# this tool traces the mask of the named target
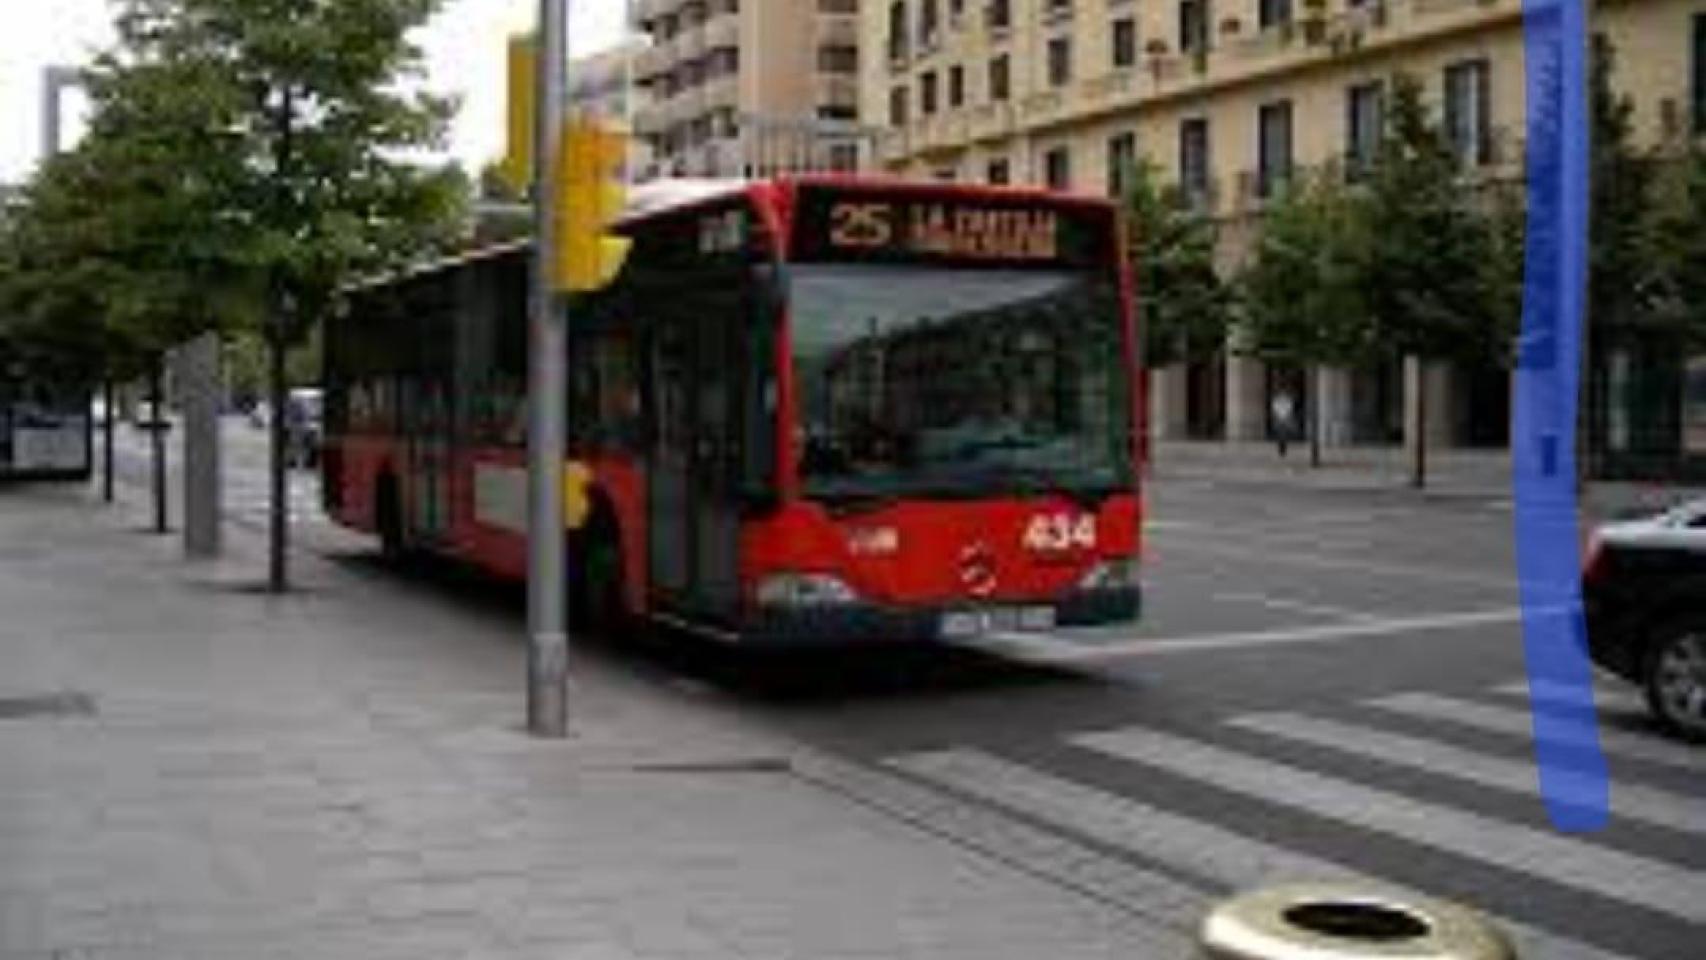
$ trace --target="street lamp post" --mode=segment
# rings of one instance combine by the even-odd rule
[[[568,355],[566,312],[558,301],[552,281],[558,239],[553,204],[557,194],[566,80],[568,0],[539,0],[540,47],[537,60],[534,171],[535,248],[531,298],[528,427],[529,573],[528,591],[529,673],[528,726],[532,735],[556,739],[567,735],[568,637],[563,493]]]

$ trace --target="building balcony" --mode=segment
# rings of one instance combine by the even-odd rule
[[[666,112],[659,106],[645,106],[636,110],[633,117],[633,123],[634,133],[643,137],[652,137],[660,135],[666,131],[669,125],[666,118]]]
[[[1043,126],[1063,119],[1069,111],[1069,105],[1063,92],[1057,89],[1031,94],[1021,102],[1021,112],[1027,126]]]
[[[665,14],[673,12],[680,4],[682,0],[633,0],[632,15],[636,24],[642,25],[650,23]]]
[[[738,15],[730,13],[722,13],[714,15],[699,28],[702,35],[702,44],[705,50],[713,50],[723,48],[738,48],[740,44],[740,20]]]
[[[1013,105],[1006,102],[989,102],[971,108],[967,113],[967,123],[969,138],[978,141],[984,141],[1002,139],[1011,135],[1015,126]]]
[[[725,108],[738,110],[740,102],[740,88],[738,75],[721,75],[708,80],[702,86],[702,107],[706,110],[714,110]]]
[[[911,136],[906,128],[886,128],[877,135],[877,151],[882,162],[893,163],[904,161],[911,155]]]
[[[857,79],[853,76],[833,74],[818,74],[813,78],[815,106],[857,111],[859,103],[859,87]]]
[[[815,19],[814,30],[815,39],[818,46],[829,45],[847,47],[857,47],[859,43],[858,19],[856,14],[833,14],[820,12]]]
[[[662,74],[667,73],[675,67],[667,49],[659,46],[647,46],[638,50],[634,58],[634,73],[636,82],[645,83]]]
[[[960,149],[966,145],[968,140],[968,119],[961,111],[943,113],[924,118],[914,125],[912,143],[913,152],[931,152]]]

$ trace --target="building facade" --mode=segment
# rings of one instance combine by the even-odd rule
[[[635,81],[645,89],[645,103],[636,113],[635,130],[651,144],[655,155],[654,176],[710,176],[755,175],[799,169],[855,169],[869,160],[869,136],[858,126],[858,0],[634,0],[636,26],[650,41],[636,59]]]
[[[639,39],[630,39],[614,47],[570,61],[567,100],[571,111],[623,127],[631,127],[641,106],[641,90],[635,82],[637,59],[647,46]],[[651,167],[651,145],[645,138],[635,136],[629,142],[628,177],[633,178]]]
[[[1467,169],[1487,177],[1520,175],[1525,117],[1522,0],[867,0],[861,20],[861,107],[868,121],[884,126],[876,151],[880,168],[910,176],[1035,185],[1118,196],[1135,159],[1144,158],[1220,225],[1222,266],[1235,269],[1245,255],[1264,201],[1291,168],[1335,162],[1349,168],[1372,158],[1381,130],[1385,80],[1400,70],[1416,77]],[[1271,370],[1231,349],[1217,360],[1159,370],[1152,384],[1152,421],[1159,436],[1255,440],[1270,435],[1270,399],[1281,391],[1318,410],[1328,443],[1395,443],[1420,435],[1435,443],[1496,447],[1507,442],[1510,378],[1501,370],[1465,370],[1406,361],[1381,370],[1323,371],[1313,396],[1301,396],[1301,372]],[[1596,5],[1592,25],[1617,47],[1616,86],[1634,97],[1636,137],[1642,142],[1672,141],[1706,129],[1706,4],[1695,0],[1607,0]],[[1425,423],[1412,400],[1420,377],[1430,378]]]

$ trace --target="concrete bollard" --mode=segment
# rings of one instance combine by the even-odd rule
[[[1318,883],[1277,886],[1240,895],[1222,903],[1203,920],[1198,940],[1205,960],[1517,960],[1516,951],[1505,934],[1478,912],[1452,903],[1385,889],[1342,883]]]

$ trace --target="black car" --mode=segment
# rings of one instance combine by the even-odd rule
[[[1584,599],[1591,656],[1600,667],[1644,688],[1650,709],[1667,728],[1690,739],[1706,740],[1706,500],[1690,502],[1652,518],[1601,526],[1594,535],[1584,568]]]

